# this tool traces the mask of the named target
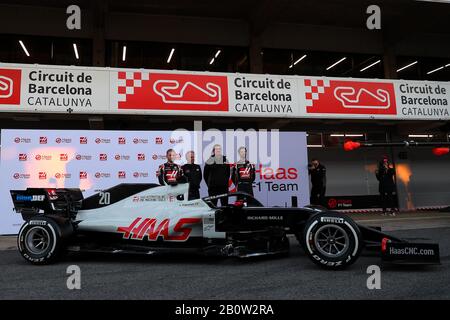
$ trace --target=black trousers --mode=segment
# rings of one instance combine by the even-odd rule
[[[253,187],[252,183],[244,182],[240,182],[242,183],[238,183],[237,187],[237,191],[239,191],[247,193],[253,196]]]
[[[385,213],[387,208],[393,209],[397,207],[396,206],[394,200],[394,193],[390,191],[381,191],[380,194],[382,210],[383,210],[383,213]]]
[[[228,186],[216,186],[208,188],[208,192],[209,196],[213,196],[217,195],[224,194],[228,193]],[[228,198],[226,197],[222,198],[220,198],[221,206],[227,206],[228,204]],[[219,199],[214,199],[210,201],[216,206],[217,206],[218,202]]]
[[[188,196],[188,200],[192,200],[199,199],[200,197],[200,193],[198,188],[189,188]]]
[[[326,191],[326,187],[324,186],[314,186],[313,184],[311,191],[310,199],[310,203],[313,205],[318,205],[325,206],[325,199],[324,199]]]

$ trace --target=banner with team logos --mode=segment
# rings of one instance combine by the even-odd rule
[[[113,114],[144,114],[252,117],[295,118],[343,118],[409,120],[450,120],[450,82],[411,81],[380,79],[363,79],[220,73],[134,69],[91,68],[85,67],[52,66],[0,64],[0,111],[15,112],[45,112]]]
[[[120,183],[159,183],[156,174],[158,166],[166,162],[166,150],[174,149],[177,163],[181,165],[186,163],[186,153],[194,150],[196,161],[202,170],[215,144],[221,145],[231,167],[239,158],[238,150],[242,145],[247,148],[249,161],[256,167],[256,180],[253,188],[256,198],[265,205],[274,206],[289,206],[293,196],[297,197],[299,206],[309,204],[306,136],[305,132],[288,132],[247,130],[223,131],[211,130],[191,132],[185,130],[169,131],[108,131],[56,130],[1,130],[1,146],[0,178],[2,182],[0,186],[0,234],[16,234],[22,223],[21,216],[12,210],[13,206],[9,191],[30,187],[69,188],[81,188],[85,197]],[[201,186],[201,196],[208,196],[208,190],[203,180]],[[234,191],[235,187],[230,178],[229,190]],[[34,202],[40,199],[29,199]],[[291,146],[295,140],[295,147]]]

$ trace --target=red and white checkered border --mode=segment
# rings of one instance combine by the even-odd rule
[[[118,101],[126,101],[127,95],[131,95],[134,94],[135,89],[142,87],[142,82],[149,80],[150,72],[131,72],[119,71],[118,74]]]

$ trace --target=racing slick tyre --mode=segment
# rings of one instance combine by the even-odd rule
[[[327,269],[342,269],[350,265],[356,261],[361,251],[363,244],[360,231],[358,227],[354,221],[348,217],[329,212],[327,213],[319,213],[311,217],[306,223],[300,240],[308,257],[316,264]]]
[[[33,218],[23,224],[19,232],[17,240],[19,251],[23,258],[32,263],[38,265],[48,264],[57,260],[60,256],[63,245],[63,240],[68,233],[72,233],[68,230],[70,225],[62,225],[50,218],[42,216],[44,217]]]

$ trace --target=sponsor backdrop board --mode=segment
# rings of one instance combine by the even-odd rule
[[[1,130],[2,143],[0,169],[1,184],[0,191],[0,234],[16,234],[22,222],[21,216],[13,211],[9,190],[30,187],[70,187],[81,188],[85,197],[120,183],[157,183],[156,172],[159,165],[165,162],[165,151],[172,147],[177,153],[177,163],[184,164],[186,151],[194,150],[202,169],[215,143],[221,144],[230,163],[237,161],[237,149],[243,145],[248,148],[249,159],[256,167],[255,195],[264,205],[277,206],[291,205],[291,196],[297,196],[299,205],[309,204],[306,137],[305,132],[247,131],[238,130],[224,132],[208,130],[204,132],[173,131],[91,131],[47,130]],[[202,196],[207,196],[207,187],[202,180],[201,191]],[[235,189],[230,181],[230,190]],[[295,141],[295,147],[291,144]]]
[[[450,82],[411,81],[380,79],[362,79],[220,73],[134,69],[0,64],[0,111],[17,112],[60,112],[89,113],[189,115],[214,116],[313,118],[421,120],[450,120]]]

